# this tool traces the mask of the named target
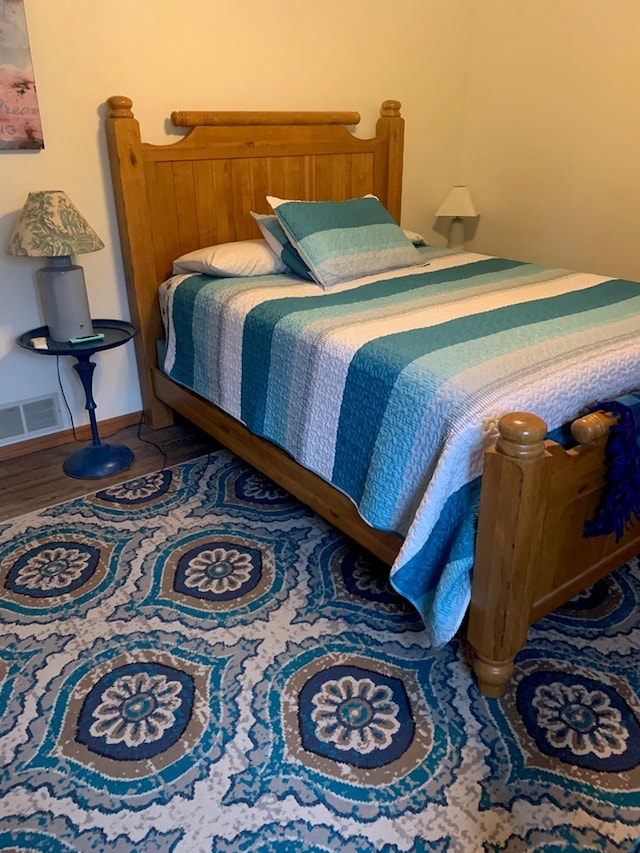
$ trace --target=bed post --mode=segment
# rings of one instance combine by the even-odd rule
[[[172,410],[155,396],[150,370],[157,365],[156,344],[163,336],[162,325],[157,295],[158,284],[152,234],[151,219],[147,195],[139,125],[132,112],[132,100],[123,96],[112,96],[107,101],[109,110],[106,122],[106,130],[115,201],[131,318],[140,331],[134,340],[145,420],[148,425],[155,429],[170,425],[173,421]]]
[[[510,413],[499,421],[499,437],[495,446],[485,455],[468,632],[468,638],[475,654],[473,665],[481,692],[492,699],[501,696],[512,674],[514,657],[525,644],[535,589],[535,573],[538,572],[551,458],[545,450],[546,423],[537,416],[525,413]]]
[[[403,171],[404,129],[404,120],[401,115],[401,103],[396,100],[385,100],[381,107],[381,113],[376,126],[376,136],[386,140],[385,152],[388,159],[386,170],[382,170],[387,177],[387,181],[384,198],[386,207],[399,225],[401,221],[401,208]]]

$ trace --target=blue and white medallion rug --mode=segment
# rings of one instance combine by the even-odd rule
[[[500,701],[484,699],[475,688],[463,639],[429,650],[420,618],[387,585],[385,569],[291,497],[224,450],[213,455],[0,524],[0,850],[212,853],[285,852],[339,853],[586,851],[635,851],[640,832],[640,570],[635,560],[532,628],[507,694]]]

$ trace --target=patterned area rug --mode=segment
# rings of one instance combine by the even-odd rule
[[[428,651],[420,619],[388,587],[383,569],[302,505],[227,452],[222,452],[0,525],[0,849],[27,851],[163,851],[234,853],[242,851],[301,851],[355,853],[414,851],[633,851],[640,832],[640,571],[636,560],[532,629],[508,694],[500,701],[484,699],[475,689],[463,641]]]

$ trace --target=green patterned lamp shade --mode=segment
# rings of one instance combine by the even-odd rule
[[[82,266],[71,263],[71,255],[93,252],[104,248],[104,244],[63,191],[30,192],[9,241],[8,253],[12,255],[48,258],[48,264],[37,272],[43,310],[50,339],[57,341],[66,341],[93,335],[93,329]]]
[[[92,252],[103,249],[105,245],[64,192],[58,190],[30,192],[9,241],[8,254],[13,255],[39,257],[59,257]]]

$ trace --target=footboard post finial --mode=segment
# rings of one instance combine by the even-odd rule
[[[505,415],[500,420],[498,425],[499,435],[496,445],[497,451],[507,456],[525,460],[540,458],[544,455],[545,448],[544,441],[547,431],[547,425],[541,418],[529,413],[516,412]]]
[[[512,674],[514,657],[525,643],[530,619],[534,588],[533,579],[537,566],[543,527],[548,469],[544,443],[547,427],[543,420],[532,414],[516,412],[504,416],[499,423],[499,437],[494,448],[487,451],[484,466],[473,578],[468,637],[475,653],[474,667],[481,692],[488,697],[500,697]]]

